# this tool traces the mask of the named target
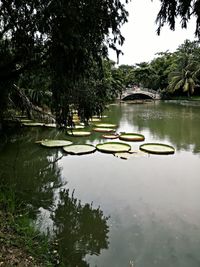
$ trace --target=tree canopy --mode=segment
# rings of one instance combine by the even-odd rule
[[[0,52],[3,59],[0,64],[0,78],[1,82],[0,87],[2,98],[0,107],[1,111],[5,110],[9,96],[13,89],[13,83],[18,84],[20,79],[24,79],[24,75],[30,81],[38,69],[45,70],[45,75],[50,80],[49,87],[52,93],[52,100],[51,107],[55,113],[58,122],[65,124],[70,115],[70,109],[73,104],[82,116],[87,118],[96,112],[100,112],[104,106],[100,96],[107,95],[101,82],[103,76],[102,65],[102,59],[107,57],[109,47],[115,50],[118,56],[120,53],[119,46],[123,44],[124,39],[120,31],[121,25],[127,21],[128,13],[124,7],[128,0],[123,3],[117,0],[70,0],[66,1],[34,0],[29,2],[22,0],[2,0],[0,3]],[[93,96],[99,96],[94,99]]]
[[[157,53],[152,61],[148,62],[144,62],[138,63],[132,66],[126,65],[121,65],[117,70],[121,80],[124,88],[130,87],[135,85],[149,89],[158,90],[163,93],[163,95],[169,94],[171,96],[175,94],[180,95],[186,95],[190,97],[193,93],[197,94],[200,87],[200,45],[199,41],[193,41],[185,40],[185,42],[178,47],[174,53],[168,51]],[[121,70],[125,70],[122,73]]]
[[[200,1],[198,0],[177,0],[179,1],[173,0],[160,0],[161,4],[160,10],[157,16],[156,23],[157,21],[158,26],[157,33],[160,34],[161,28],[166,24],[168,24],[171,30],[175,30],[176,20],[179,17],[181,20],[181,25],[183,28],[187,28],[187,25],[192,16],[196,18],[196,27],[195,34],[199,39],[200,37]]]
[[[117,57],[121,53],[120,46],[124,43],[124,38],[121,33],[121,26],[127,22],[128,14],[125,7],[129,0],[59,0],[33,0],[28,2],[23,0],[0,0],[0,87],[0,120],[8,109],[25,107],[31,117],[30,109],[39,104],[47,106],[55,116],[58,124],[63,125],[70,124],[73,110],[77,111],[82,120],[88,120],[92,115],[101,113],[106,103],[114,97],[125,87],[130,85],[132,80],[149,87],[164,89],[168,82],[169,74],[178,63],[171,64],[172,57],[169,52],[150,64],[131,67],[121,66],[117,68],[113,67],[111,63],[107,61],[109,47],[116,51]],[[160,35],[161,28],[167,23],[173,31],[175,29],[176,19],[180,16],[182,27],[187,27],[188,22],[192,16],[196,17],[196,36],[200,37],[200,2],[189,0],[162,0],[160,10],[157,17],[158,29],[157,31]]]

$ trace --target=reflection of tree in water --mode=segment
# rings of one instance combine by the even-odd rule
[[[108,231],[107,218],[103,216],[103,212],[99,208],[95,209],[89,204],[82,205],[81,202],[76,199],[73,194],[70,197],[68,189],[64,191],[60,192],[60,201],[53,217],[54,222],[58,241],[58,251],[62,264],[64,264],[60,266],[76,267],[83,266],[89,266],[87,262],[84,259],[87,254],[93,255],[94,254],[99,256],[101,249],[108,249]]]
[[[21,201],[29,204],[33,206],[34,210],[36,210],[40,207],[47,209],[52,205],[53,197],[53,189],[59,187],[60,181],[60,170],[57,166],[57,160],[60,156],[59,150],[54,150],[42,149],[39,144],[35,144],[35,140],[40,140],[40,137],[35,130],[34,135],[32,132],[20,131],[19,134],[7,136],[7,142],[4,147],[2,147],[0,155],[0,182],[9,186],[21,200]]]
[[[0,183],[5,185],[13,191],[18,199],[30,207],[33,218],[37,217],[40,208],[52,212],[54,205],[56,205],[52,218],[56,233],[56,239],[58,239],[58,247],[59,257],[63,265],[60,266],[88,266],[84,258],[87,254],[91,254],[99,255],[101,250],[108,248],[108,233],[107,218],[103,216],[103,212],[99,208],[95,209],[89,204],[82,205],[73,195],[69,195],[67,190],[60,192],[59,202],[56,206],[57,200],[57,193],[63,185],[61,169],[58,164],[59,159],[63,156],[61,149],[47,149],[40,146],[40,144],[35,144],[35,141],[43,139],[47,136],[47,132],[42,129],[33,129],[28,131],[24,130],[6,137],[5,143],[0,148]],[[53,136],[47,137],[65,139],[62,137],[58,137],[56,132],[52,131]],[[42,218],[41,224],[46,224],[45,218]]]

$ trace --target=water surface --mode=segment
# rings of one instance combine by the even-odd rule
[[[98,152],[89,155],[77,156],[63,156],[62,150],[54,149],[45,149],[34,142],[46,138],[66,138],[65,132],[54,129],[32,128],[24,128],[6,137],[1,145],[0,156],[0,179],[13,184],[19,196],[36,210],[37,217],[36,221],[42,229],[56,230],[59,241],[59,250],[67,266],[76,266],[121,267],[125,266],[144,267],[160,266],[165,267],[200,267],[200,180],[199,176],[200,148],[200,106],[192,103],[158,102],[152,102],[145,104],[119,104],[110,106],[106,113],[105,122],[118,124],[117,132],[137,132],[145,135],[145,141],[130,143],[133,149],[138,150],[140,145],[146,142],[155,142],[164,143],[174,146],[176,150],[176,154],[166,156],[145,154],[128,160],[123,160],[112,155]],[[79,138],[67,137],[67,139],[77,143],[85,143],[96,144],[104,141],[99,133],[94,133],[88,138]],[[60,195],[60,189],[67,190]]]

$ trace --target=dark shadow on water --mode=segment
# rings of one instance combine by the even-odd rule
[[[43,218],[40,223],[46,225],[42,228],[48,228],[50,219],[54,231],[53,235],[57,243],[60,262],[58,266],[89,266],[85,259],[86,255],[99,255],[102,249],[108,249],[108,234],[109,230],[107,222],[108,218],[103,215],[103,211],[99,208],[95,208],[92,204],[83,203],[74,196],[74,192],[71,194],[67,188],[67,182],[62,176],[62,169],[59,165],[59,161],[63,155],[61,149],[49,149],[41,147],[39,144],[35,144],[35,140],[41,140],[44,136],[48,138],[47,132],[45,133],[40,129],[33,129],[31,130],[20,131],[6,137],[0,148],[0,184],[2,184],[14,192],[16,196],[21,202],[26,204],[30,208],[32,217],[36,222],[40,214],[40,209],[45,210],[51,217],[47,219]],[[61,140],[62,134],[56,134],[54,130],[48,134],[55,138],[55,133]]]
[[[109,233],[107,222],[108,218],[104,217],[103,213],[98,207],[97,209],[93,208],[92,204],[86,204],[82,205],[80,201],[75,198],[73,193],[70,195],[68,190],[63,190],[65,191],[60,192],[60,200],[58,205],[52,218],[54,222],[55,231],[58,244],[58,250],[61,262],[65,264],[64,266],[90,266],[85,260],[85,255],[99,255],[102,249],[108,249],[108,231]]]

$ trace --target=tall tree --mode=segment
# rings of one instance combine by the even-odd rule
[[[196,87],[199,82],[200,64],[199,62],[200,58],[200,51],[199,44],[197,41],[191,42],[189,40],[185,40],[185,42],[181,45],[178,48],[174,54],[174,71],[172,71],[169,75],[169,84],[168,89],[171,93],[177,90],[180,90],[187,93],[188,97],[190,97],[194,92],[195,87]]]
[[[132,86],[135,82],[135,76],[134,74],[135,66],[124,65],[120,65],[119,68],[119,72],[120,70],[121,75],[123,78],[125,84],[125,88],[126,87]]]
[[[81,114],[85,114],[85,108],[90,117],[92,109],[87,101],[88,94],[87,90],[92,74],[95,75],[91,78],[95,81],[98,74],[98,79],[103,78],[102,65],[102,58],[106,57],[108,52],[108,47],[113,48],[119,56],[120,51],[118,46],[123,44],[124,39],[120,32],[120,28],[123,23],[127,22],[128,13],[125,9],[125,3],[116,0],[70,0],[66,1],[34,0],[29,3],[23,0],[2,0],[0,3],[0,40],[4,41],[3,48],[10,50],[11,58],[0,66],[0,77],[7,82],[12,77],[16,80],[23,71],[32,68],[33,64],[40,68],[40,64],[44,63],[49,67],[51,82],[51,88],[53,95],[53,108],[59,123],[66,123],[66,119],[70,114],[70,108],[75,100]],[[103,107],[100,97],[96,102],[90,104],[98,109]],[[96,89],[101,96],[99,84],[93,87],[93,95]],[[79,91],[81,91],[81,103],[79,96]],[[6,67],[10,70],[5,72]],[[91,93],[92,87],[89,90]]]
[[[134,72],[135,80],[138,85],[143,87],[152,88],[152,84],[150,80],[150,77],[153,75],[155,75],[154,70],[153,70],[148,62],[140,62],[142,63],[137,63]]]

